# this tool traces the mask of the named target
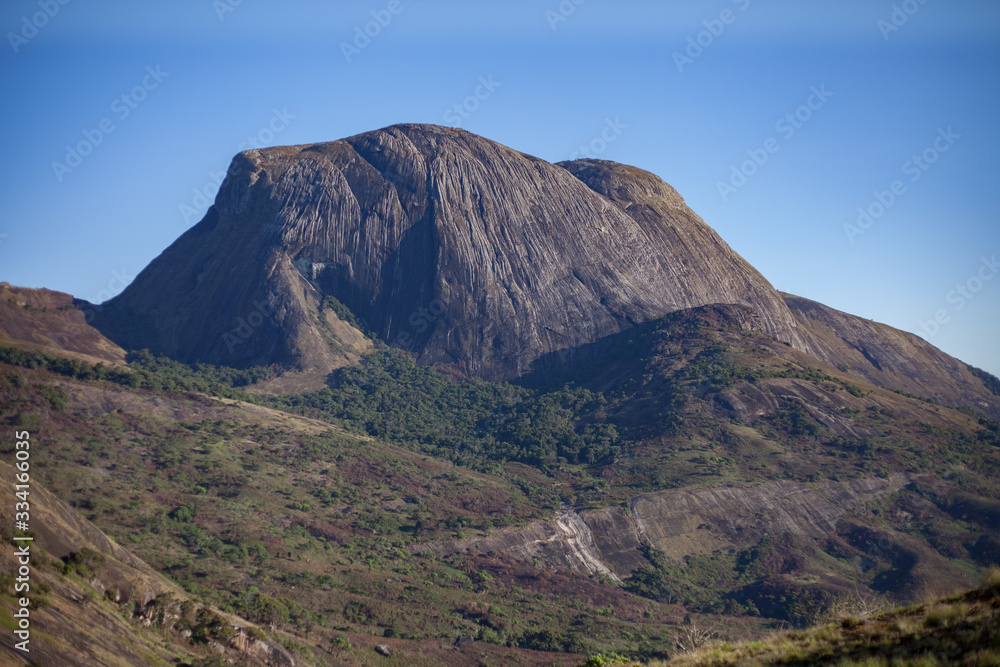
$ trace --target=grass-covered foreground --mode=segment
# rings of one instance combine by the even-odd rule
[[[781,633],[765,639],[740,643],[706,641],[704,645],[680,654],[670,660],[646,663],[647,667],[702,667],[732,665],[751,666],[780,665],[837,665],[841,667],[884,667],[900,665],[917,665],[924,667],[947,665],[1000,666],[1000,570],[993,570],[987,581],[977,589],[933,601],[879,613],[846,614],[825,624],[805,630]],[[588,666],[633,664],[610,658],[596,657],[587,662]],[[696,643],[708,639],[693,627],[687,639]]]

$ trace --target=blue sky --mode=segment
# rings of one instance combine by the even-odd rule
[[[97,302],[109,298],[200,216],[234,153],[250,145],[293,144],[332,140],[399,122],[453,124],[554,162],[585,153],[649,169],[677,188],[691,206],[778,288],[922,335],[950,354],[1000,375],[1000,266],[1000,199],[996,195],[1000,171],[1000,3],[974,0],[712,0],[703,2],[586,0],[445,2],[426,0],[366,0],[357,2],[194,0],[153,3],[69,0],[7,0],[0,9],[0,83],[5,96],[0,175],[4,206],[0,222],[0,281],[56,289]]]

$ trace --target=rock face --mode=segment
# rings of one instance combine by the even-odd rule
[[[388,343],[412,350],[420,363],[448,365],[465,374],[491,379],[518,378],[542,355],[589,343],[668,312],[711,303],[733,303],[751,306],[765,331],[798,347],[797,321],[766,280],[733,251],[684,202],[672,188],[648,172],[606,161],[586,160],[554,165],[461,130],[424,125],[399,125],[329,143],[246,151],[235,158],[209,214],[149,265],[127,289],[101,310],[97,326],[126,348],[144,347],[184,360],[240,365],[280,362],[303,368],[337,366],[322,323],[324,295],[335,296]]]
[[[911,335],[778,292],[692,211],[674,189],[649,172],[616,163],[591,159],[552,164],[461,130],[413,124],[398,125],[334,142],[246,151],[236,156],[208,215],[156,258],[123,293],[94,311],[97,329],[124,348],[144,348],[185,361],[240,366],[282,364],[295,371],[265,390],[292,393],[321,386],[329,370],[356,362],[372,342],[336,313],[350,320],[344,304],[371,335],[412,352],[419,362],[490,380],[547,377],[565,362],[567,352],[589,348],[598,355],[603,342],[637,324],[680,310],[722,303],[741,316],[740,328],[770,335],[813,358],[875,384],[995,417],[1000,416],[998,398],[964,364]]]
[[[553,521],[536,521],[524,527],[500,529],[488,537],[480,538],[451,539],[412,547],[415,553],[429,553],[448,554],[471,549],[483,553],[502,550],[512,555],[526,560],[537,559],[544,560],[549,564],[582,574],[600,574],[619,581],[619,576],[604,563],[595,543],[597,536],[579,513],[564,507]],[[613,530],[600,538],[605,539],[622,531],[622,525],[612,525]],[[639,543],[635,542],[636,557],[640,562],[642,558],[638,552]]]
[[[852,506],[898,490],[909,482],[908,475],[893,475],[889,479],[873,478],[841,482],[825,481],[815,485],[784,481],[729,487],[669,490],[637,496],[630,501],[628,511],[619,506],[579,512],[564,508],[554,521],[537,521],[523,527],[500,529],[488,537],[441,541],[416,546],[413,551],[447,554],[463,551],[481,552],[502,551],[519,558],[543,560],[550,565],[585,574],[601,574],[620,581],[647,563],[640,546],[646,542],[678,562],[688,555],[757,544],[762,537],[788,534],[819,541],[836,532],[838,521]]]

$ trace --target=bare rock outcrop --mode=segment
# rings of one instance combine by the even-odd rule
[[[92,311],[97,329],[126,349],[148,349],[180,360],[238,366],[281,364],[291,373],[261,390],[293,393],[321,386],[329,370],[357,362],[372,344],[359,330],[412,352],[419,363],[489,380],[545,377],[562,368],[567,354],[589,348],[599,354],[602,343],[635,326],[676,311],[709,307],[726,308],[745,330],[768,334],[799,352],[877,385],[1000,418],[1000,398],[967,366],[914,336],[777,291],[688,207],[678,192],[649,171],[593,158],[553,164],[462,130],[429,125],[402,124],[332,142],[244,151],[233,159],[215,202],[204,218],[156,258],[120,295]]]
[[[234,159],[215,203],[203,220],[183,235],[99,313],[98,327],[126,347],[143,347],[184,360],[246,365],[278,362],[300,367],[334,367],[320,315],[324,296],[331,295],[350,308],[379,338],[413,351],[421,363],[447,365],[469,375],[492,379],[517,378],[544,354],[583,345],[675,310],[713,303],[739,303],[754,309],[767,333],[797,345],[796,320],[767,281],[732,250],[683,201],[673,189],[648,172],[594,159],[555,165],[461,130],[425,125],[399,125],[334,142],[246,151]]]
[[[524,527],[501,529],[486,538],[474,537],[459,539],[448,539],[426,544],[415,545],[413,549],[417,554],[426,552],[444,554],[470,550],[479,553],[488,553],[492,551],[504,551],[518,558],[543,561],[549,565],[584,574],[600,574],[616,580],[617,576],[603,561],[594,539],[605,539],[605,535],[596,535],[578,513],[568,508],[563,508],[553,521],[536,521]]]
[[[483,553],[501,550],[517,558],[536,559],[548,565],[586,574],[600,574],[621,581],[647,563],[640,548],[647,543],[678,562],[686,555],[711,553],[715,549],[755,545],[762,537],[788,535],[820,541],[836,533],[838,522],[848,510],[858,504],[901,489],[911,478],[904,473],[885,478],[873,477],[840,482],[822,481],[814,484],[786,481],[774,481],[753,485],[667,490],[637,496],[630,501],[628,509],[618,506],[578,512],[564,507],[554,520],[536,521],[526,526],[500,529],[490,536],[441,541],[415,546],[414,551],[446,554],[464,551]]]

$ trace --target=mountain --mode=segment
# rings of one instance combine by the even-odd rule
[[[324,296],[334,296],[384,341],[411,350],[421,363],[451,366],[465,375],[506,380],[523,375],[540,356],[588,343],[675,310],[716,302],[751,305],[764,331],[799,345],[796,320],[774,289],[689,208],[675,191],[649,172],[593,159],[555,165],[461,130],[423,125],[399,125],[329,143],[246,151],[234,159],[214,205],[203,220],[178,239],[97,315],[98,327],[127,348],[144,347],[181,360],[242,366],[277,362],[299,367],[333,367],[322,326]]]
[[[111,302],[95,306],[55,292],[0,285],[0,426],[32,432],[37,540],[53,558],[40,562],[40,641],[54,651],[80,645],[106,663],[124,641],[128,662],[214,666],[222,660],[307,664],[382,664],[386,656],[402,664],[580,664],[586,655],[615,652],[642,659],[669,657],[698,627],[727,641],[755,639],[780,626],[812,624],[852,597],[909,602],[971,586],[1000,556],[1000,381],[906,333],[773,289],[653,174],[598,159],[550,164],[462,131],[405,124],[331,143],[250,151],[236,157],[212,209]],[[17,605],[9,576],[0,581],[0,625]],[[137,604],[127,583],[143,577],[159,586]],[[9,439],[0,453],[15,461]]]
[[[675,190],[648,171],[612,162],[588,159],[552,164],[465,131],[429,125],[404,124],[325,143],[244,151],[233,160],[216,200],[205,217],[157,257],[124,292],[95,311],[96,326],[125,349],[146,348],[182,361],[241,366],[281,364],[306,378],[289,384],[295,390],[321,387],[330,370],[356,362],[371,344],[358,330],[411,352],[420,363],[490,380],[509,380],[562,368],[568,354],[670,312],[717,303],[749,306],[753,327],[824,362],[881,385],[997,417],[1000,413],[995,395],[968,368],[918,338],[778,292],[693,212]]]
[[[88,315],[77,307],[71,295],[44,289],[25,289],[0,281],[0,345],[14,347],[24,350],[59,354],[65,357],[96,363],[115,364],[124,364],[126,352],[88,324]]]
[[[852,376],[883,387],[933,400],[949,406],[960,407],[1000,419],[1000,411],[995,384],[991,390],[983,380],[983,373],[944,353],[919,337],[883,324],[841,312],[810,300],[785,294],[786,302],[798,321],[806,349],[813,357]]]

